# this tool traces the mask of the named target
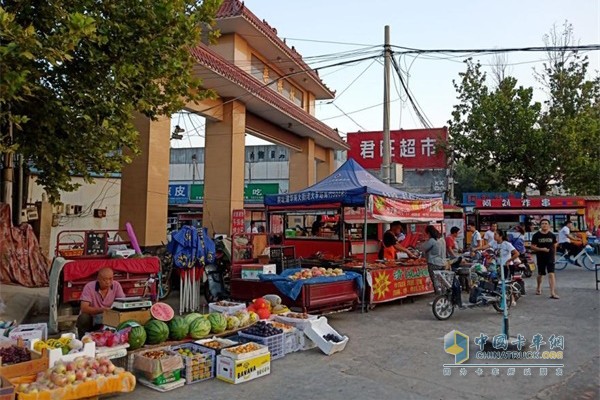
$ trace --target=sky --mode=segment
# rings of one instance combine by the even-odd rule
[[[312,68],[328,66],[342,60],[323,56],[356,50],[356,58],[362,58],[370,46],[381,46],[384,41],[384,25],[390,25],[391,45],[423,49],[466,49],[544,46],[543,37],[555,24],[560,28],[566,19],[574,26],[574,37],[579,45],[600,44],[600,0],[528,0],[480,1],[464,0],[444,1],[440,0],[420,1],[292,0],[284,1],[246,0],[245,5],[258,17],[267,21],[290,46],[294,46]],[[337,128],[343,135],[347,132],[379,130],[383,129],[383,58],[348,65],[321,69],[320,76],[326,85],[337,92],[334,102],[317,102],[316,116],[333,128]],[[457,101],[452,81],[465,69],[462,57],[449,59],[444,55],[412,57],[395,55],[402,69],[408,73],[408,88],[434,127],[446,126],[453,106]],[[544,101],[546,96],[534,76],[534,69],[541,70],[546,53],[507,53],[508,73],[518,79],[519,85],[535,87],[535,101]],[[391,79],[390,129],[410,129],[423,127],[408,102],[397,79]],[[174,115],[171,121],[186,130],[183,140],[171,140],[172,148],[203,146],[203,118],[184,115]],[[590,72],[596,74],[600,67],[600,50],[586,53],[590,61]],[[495,56],[475,56],[489,74]],[[263,144],[260,139],[248,137],[247,144]]]

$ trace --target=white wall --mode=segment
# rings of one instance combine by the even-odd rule
[[[52,231],[49,254],[53,256],[56,243],[56,237],[60,231],[69,230],[115,230],[119,229],[119,215],[121,178],[96,178],[94,184],[85,183],[82,178],[76,177],[71,178],[73,182],[82,184],[76,192],[60,192],[61,197],[60,201],[65,204],[82,205],[82,213],[79,215],[59,215],[59,226],[52,228]],[[34,203],[42,200],[43,187],[38,186],[35,182],[36,178],[32,177],[29,184],[27,199],[29,203]],[[93,215],[94,209],[106,209],[106,218],[95,218]]]

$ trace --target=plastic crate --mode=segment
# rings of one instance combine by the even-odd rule
[[[190,357],[181,355],[184,361],[184,369],[183,374],[186,380],[186,384],[191,384],[214,378],[215,374],[215,362],[216,354],[215,350],[193,343],[188,343],[171,347],[172,351],[177,351],[179,349],[190,349],[193,351],[201,352]]]
[[[299,351],[301,347],[301,339],[300,335],[304,336],[304,333],[295,328],[289,332],[284,332],[284,353],[287,354]]]
[[[282,270],[291,269],[301,268],[301,262],[299,259],[283,258],[279,263],[281,264],[281,268]]]
[[[343,350],[346,346],[348,341],[348,337],[340,334],[329,325],[325,316],[311,322],[311,326],[307,328],[304,332],[308,338],[312,340],[323,353],[330,355]],[[342,339],[340,342],[334,342],[325,340],[323,336],[329,334],[333,334]]]
[[[122,368],[126,370],[128,370],[128,359],[127,355],[124,356],[110,359],[111,362],[117,367]]]
[[[271,355],[271,359],[273,360],[281,358],[285,355],[285,346],[284,333],[279,334],[271,336],[265,337],[256,336],[244,333],[243,331],[239,331],[238,335],[242,343],[253,342],[267,346]]]

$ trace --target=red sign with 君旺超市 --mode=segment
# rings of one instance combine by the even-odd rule
[[[447,128],[397,130],[390,132],[390,140],[391,162],[402,164],[404,168],[412,169],[435,168],[443,169],[447,167],[446,157],[440,146],[447,141]],[[365,168],[370,169],[379,169],[382,163],[383,149],[383,132],[348,132],[347,141],[350,147],[348,151],[348,158],[352,158]]]

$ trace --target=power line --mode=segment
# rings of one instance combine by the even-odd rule
[[[541,52],[564,51],[581,51],[600,50],[600,44],[593,44],[589,45],[569,46],[539,46],[523,47],[507,48],[475,49],[419,49],[401,46],[393,45],[391,47],[402,49],[400,53],[404,54],[441,53],[471,53],[476,54],[483,53],[487,53],[491,54],[496,53],[519,52]]]

